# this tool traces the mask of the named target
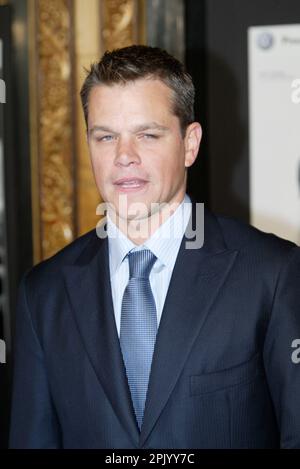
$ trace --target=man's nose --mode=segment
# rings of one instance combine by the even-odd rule
[[[124,139],[120,138],[117,145],[116,149],[115,164],[120,165],[126,166],[135,163],[139,164],[140,162],[140,158],[138,154],[137,150],[132,138],[128,138]]]

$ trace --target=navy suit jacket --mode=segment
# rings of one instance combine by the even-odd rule
[[[174,268],[157,335],[142,428],[140,433],[136,423],[114,318],[109,272],[108,240],[98,238],[95,231],[88,233],[48,260],[34,267],[24,278],[20,287],[15,344],[14,382],[10,439],[11,448],[300,448],[300,365],[292,361],[292,342],[300,337],[300,248],[292,243],[258,230],[231,218],[217,216],[205,210],[205,242],[201,249],[186,249],[184,236]]]

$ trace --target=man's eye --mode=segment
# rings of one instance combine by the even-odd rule
[[[159,137],[158,135],[154,134],[150,134],[146,133],[148,134],[143,134],[142,137],[146,139],[158,139]]]
[[[103,142],[110,141],[114,138],[113,137],[112,135],[105,135],[103,136],[97,136],[96,139],[97,142]]]

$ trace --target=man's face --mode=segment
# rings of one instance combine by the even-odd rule
[[[143,203],[143,207],[132,217],[141,219],[150,216],[152,203],[181,203],[186,189],[186,168],[192,164],[196,157],[201,136],[200,124],[195,123],[190,125],[183,139],[179,121],[172,111],[172,92],[161,80],[149,79],[140,79],[127,84],[100,85],[93,88],[90,93],[89,100],[88,131],[88,142],[96,184],[103,200],[112,204],[118,215],[123,218],[131,218],[128,214],[133,203]],[[128,209],[124,210],[124,200]]]

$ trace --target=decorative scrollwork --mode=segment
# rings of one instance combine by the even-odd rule
[[[139,42],[137,22],[138,8],[136,0],[105,0],[102,7],[103,23],[102,35],[105,48],[110,50],[121,47],[124,47],[136,42]]]
[[[47,258],[72,240],[74,236],[74,199],[73,176],[73,158],[74,154],[73,139],[72,105],[71,54],[71,2],[67,0],[38,0],[37,13],[38,94],[39,98],[39,157],[41,208],[42,258]]]

